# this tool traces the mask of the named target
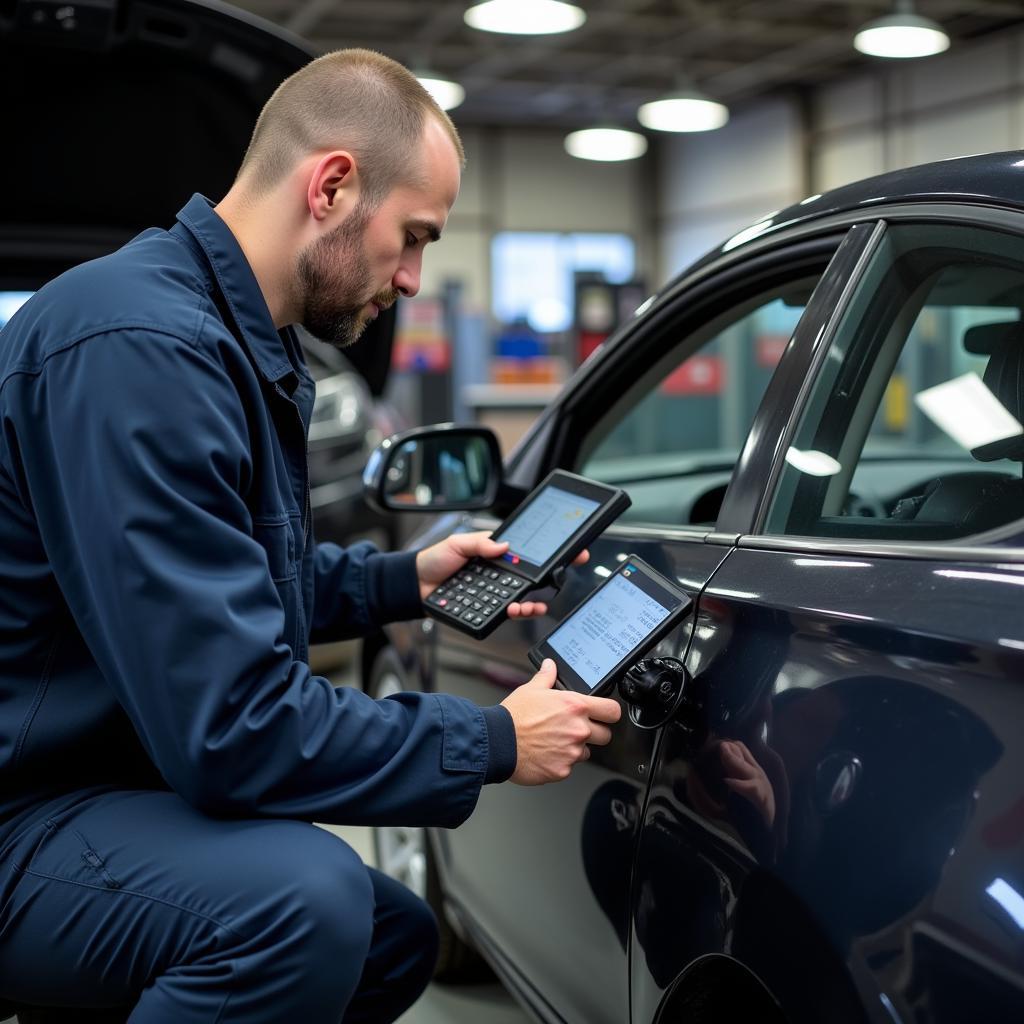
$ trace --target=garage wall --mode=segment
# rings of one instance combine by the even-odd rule
[[[701,136],[671,137],[659,148],[659,191],[657,220],[660,238],[658,280],[663,281],[739,229],[772,211],[811,194],[888,170],[964,154],[1024,148],[1024,32],[1017,31],[971,46],[960,45],[941,57],[906,63],[878,63],[869,72],[816,89],[808,97],[777,99],[739,109],[723,131]]]
[[[1024,145],[1024,33],[1017,31],[971,47],[960,47],[940,57],[893,67],[886,65],[877,72],[821,89],[812,98],[810,135],[812,183],[817,192],[883,171],[970,153],[1014,149]]]
[[[462,132],[468,159],[460,194],[449,220],[441,243],[426,250],[422,288],[423,295],[439,294],[444,280],[457,279],[463,282],[466,306],[473,311],[489,310],[490,282],[490,241],[495,232],[508,230],[577,231],[623,231],[636,239],[638,271],[652,282],[657,261],[653,241],[656,200],[652,158],[618,164],[603,164],[571,158],[563,150],[564,131],[469,130]]]
[[[728,125],[714,133],[667,136],[658,139],[659,189],[659,283],[740,229],[802,198],[802,128],[797,104],[781,98],[733,112]]]

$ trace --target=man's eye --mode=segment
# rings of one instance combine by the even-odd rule
[[[414,248],[419,242],[419,239],[411,233],[407,235],[407,245]]]

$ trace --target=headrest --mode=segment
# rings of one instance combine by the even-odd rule
[[[964,336],[964,345],[969,353],[989,356],[983,379],[986,386],[1014,418],[1024,424],[1024,321],[978,325],[968,329]],[[972,456],[980,461],[994,461],[1002,459],[1024,461],[1024,433],[989,443],[972,449]]]

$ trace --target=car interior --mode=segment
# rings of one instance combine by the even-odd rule
[[[793,444],[798,448],[827,454],[835,467],[821,476],[786,469],[768,523],[768,533],[922,542],[951,540],[982,533],[1018,519],[1024,510],[1021,476],[1024,442],[1020,427],[1024,411],[1020,388],[1024,269],[998,252],[981,259],[977,250],[930,246],[880,259],[875,281],[870,274],[863,292],[869,298],[863,309],[855,302],[832,347],[833,367],[825,368]],[[922,400],[930,388],[960,383],[974,377],[984,396],[1011,416],[1010,435],[988,443],[970,446],[954,437],[957,408],[951,404],[946,414],[926,413]],[[983,414],[972,406],[963,416],[975,418]],[[949,403],[957,401],[958,388],[949,392]]]

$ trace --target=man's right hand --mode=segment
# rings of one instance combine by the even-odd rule
[[[502,704],[512,715],[517,739],[517,764],[510,781],[523,785],[538,785],[567,778],[574,764],[590,757],[589,745],[607,745],[612,737],[609,725],[619,721],[622,707],[614,700],[553,689],[556,677],[555,662],[546,658],[537,674],[507,697]]]

